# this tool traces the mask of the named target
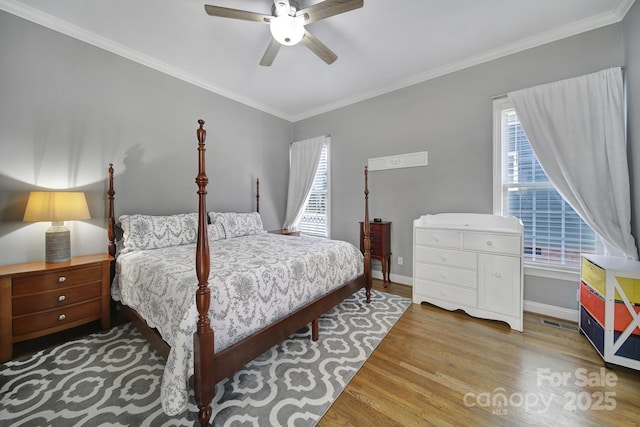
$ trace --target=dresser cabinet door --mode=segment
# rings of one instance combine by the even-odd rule
[[[498,255],[478,254],[478,307],[495,312],[511,316],[520,316],[521,312],[520,279],[521,275],[520,270],[520,259],[515,257]]]

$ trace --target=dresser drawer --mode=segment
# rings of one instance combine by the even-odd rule
[[[432,264],[416,263],[415,267],[416,271],[414,273],[417,278],[422,279],[469,288],[477,288],[477,274],[476,270],[469,270],[452,267],[433,265]]]
[[[19,317],[13,319],[13,333],[14,337],[36,332],[40,332],[47,329],[59,327],[88,318],[100,319],[102,303],[100,299],[95,300],[76,305],[69,306],[42,312],[36,314]]]
[[[620,276],[615,276],[616,281],[618,282],[624,293],[631,304],[640,304],[640,279]],[[622,297],[616,289],[615,295],[615,299],[621,301]]]
[[[589,339],[600,355],[603,356],[604,354],[604,330],[602,326],[598,322],[594,320],[588,312],[582,306],[580,309],[580,328],[582,331]]]
[[[519,236],[501,235],[495,235],[484,233],[465,232],[463,235],[463,249],[495,253],[510,254],[518,255],[522,252],[521,240]]]
[[[605,278],[606,274],[604,269],[601,268],[587,259],[583,257],[581,265],[581,275],[583,280],[592,288],[598,292],[604,297],[605,295]]]
[[[63,287],[79,285],[94,282],[100,282],[102,278],[102,269],[100,265],[93,265],[95,266],[43,273],[13,278],[13,296],[24,295],[39,292],[57,289]]]
[[[452,302],[460,305],[475,306],[477,302],[477,294],[475,290],[455,287],[418,279],[414,281],[415,290],[414,300],[429,301],[430,298]]]
[[[461,233],[457,231],[433,229],[416,229],[415,240],[416,245],[424,245],[442,247],[460,249],[461,247]]]
[[[416,246],[415,250],[416,252],[415,257],[416,261],[444,265],[473,269],[477,269],[477,257],[475,253],[471,252],[464,252],[437,248],[421,246]]]
[[[88,285],[75,287],[67,287],[52,291],[16,297],[13,298],[13,317],[36,312],[61,307],[96,298],[101,297],[101,284],[99,282]]]
[[[583,282],[581,282],[580,291],[580,304],[601,326],[605,324],[605,300],[595,291]],[[621,332],[625,331],[640,311],[640,306],[634,305],[632,307],[635,312],[634,316],[631,314],[624,303],[617,300],[613,302],[614,314],[614,331]],[[637,327],[631,332],[636,335],[640,335],[640,328]]]

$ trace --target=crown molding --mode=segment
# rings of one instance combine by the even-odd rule
[[[253,108],[291,122],[291,116],[270,106],[259,103],[252,99],[244,97],[215,86],[183,70],[152,57],[70,23],[13,0],[0,0],[0,9],[19,17],[81,41],[168,75],[206,90]]]
[[[614,10],[582,20],[573,23],[556,29],[527,38],[457,61],[408,77],[393,84],[380,89],[341,100],[335,103],[327,104],[318,108],[300,114],[293,117],[294,122],[298,121],[341,108],[420,83],[458,71],[546,44],[616,23],[621,21],[636,0],[623,0],[618,7]]]
[[[621,21],[632,6],[636,0],[622,0],[614,10],[509,44],[405,78],[385,87],[351,97],[294,115],[288,114],[272,107],[213,85],[185,71],[94,33],[13,0],[0,0],[0,9],[17,16],[97,47],[224,97],[293,123],[341,108],[458,71],[565,38],[616,23]]]
[[[613,12],[619,19],[621,21],[626,15],[635,2],[635,0],[621,0],[618,6]]]

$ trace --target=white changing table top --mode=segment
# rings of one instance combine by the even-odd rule
[[[443,228],[476,231],[489,231],[521,234],[523,227],[522,223],[518,218],[487,214],[467,213],[442,213],[440,214],[427,214],[422,216],[414,221],[414,227]]]

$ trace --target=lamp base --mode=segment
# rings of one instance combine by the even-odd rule
[[[70,232],[63,222],[52,222],[52,226],[45,232],[45,240],[46,248],[45,259],[46,263],[56,263],[70,260]]]

